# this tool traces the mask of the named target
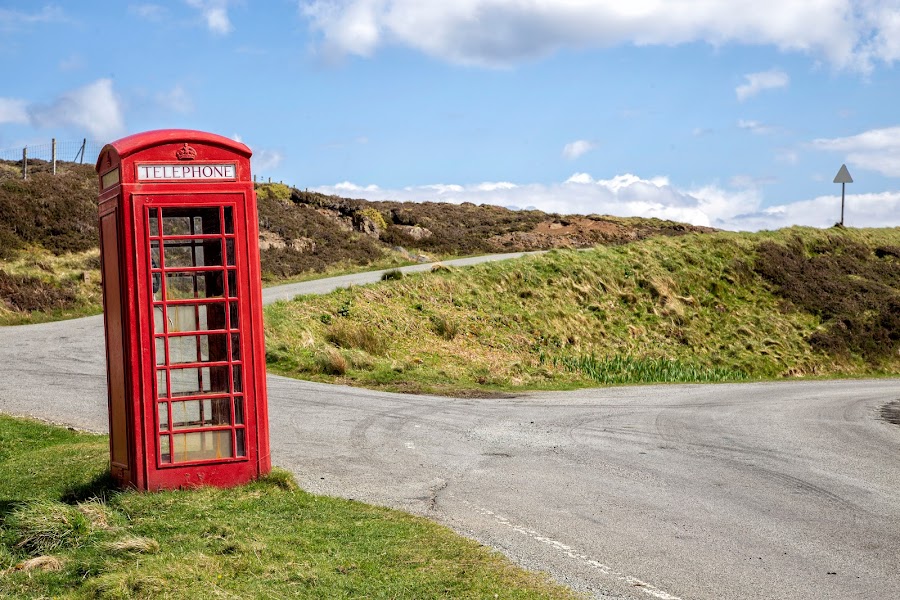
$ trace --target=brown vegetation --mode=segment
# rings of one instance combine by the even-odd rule
[[[74,305],[78,300],[75,286],[73,282],[66,282],[59,285],[45,281],[39,278],[19,275],[10,275],[0,268],[0,298],[10,309],[23,312],[61,310]]]
[[[832,354],[856,353],[874,364],[900,351],[900,249],[893,246],[880,246],[874,249],[837,231],[807,246],[800,237],[794,237],[786,245],[768,241],[759,245],[755,270],[775,287],[776,292],[789,301],[787,308],[796,308],[818,316],[824,326],[808,339],[812,346]]]
[[[12,258],[19,250],[29,245],[39,245],[55,254],[83,251],[98,246],[96,197],[97,185],[93,166],[68,163],[59,165],[58,174],[54,176],[42,162],[34,165],[29,162],[29,179],[23,181],[17,170],[0,169],[0,260]]]

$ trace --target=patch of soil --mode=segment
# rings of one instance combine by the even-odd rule
[[[881,418],[888,422],[896,425],[900,425],[900,400],[885,405],[881,410]]]
[[[706,233],[716,231],[710,228],[650,219],[637,219],[631,220],[594,216],[585,216],[574,215],[547,219],[540,222],[531,230],[508,233],[492,237],[488,240],[498,249],[508,251],[535,250],[557,248],[583,248],[601,244],[608,245],[628,243],[656,235],[684,235],[690,233]]]
[[[521,397],[521,394],[512,393],[488,390],[474,389],[462,389],[458,390],[448,391],[447,395],[458,398],[473,399],[513,399]]]

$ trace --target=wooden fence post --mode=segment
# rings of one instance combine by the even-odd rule
[[[57,171],[57,151],[56,138],[52,138],[51,150],[52,158],[52,174],[55,175]]]
[[[27,179],[27,146],[23,148],[23,179]]]

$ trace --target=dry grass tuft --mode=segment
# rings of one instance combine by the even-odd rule
[[[46,572],[58,571],[62,570],[63,565],[63,561],[56,557],[49,555],[43,555],[28,559],[17,564],[13,570],[28,572],[38,570]]]
[[[160,548],[159,544],[155,539],[144,537],[130,537],[124,539],[111,542],[106,545],[107,550],[111,553],[118,554],[125,554],[129,553],[138,554],[154,554],[158,552]]]
[[[326,333],[326,340],[338,347],[348,349],[359,349],[376,356],[384,354],[386,345],[376,329],[365,323],[356,323],[342,319],[338,319],[330,325]]]
[[[116,528],[110,522],[111,517],[109,508],[99,501],[94,500],[78,504],[76,508],[80,513],[86,517],[89,522],[91,527],[95,529],[106,530],[111,530]]]
[[[346,374],[348,367],[348,363],[344,356],[338,349],[331,347],[325,347],[317,352],[315,356],[315,363],[318,370],[325,374],[339,376]]]

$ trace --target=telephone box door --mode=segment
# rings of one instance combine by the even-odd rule
[[[144,203],[147,228],[148,284],[152,293],[152,345],[155,361],[154,403],[148,403],[147,422],[156,422],[155,457],[159,469],[216,461],[254,461],[253,390],[243,385],[247,352],[241,325],[249,322],[247,302],[248,287],[239,240],[246,239],[238,203],[226,203],[227,195],[206,197],[204,205],[186,204],[197,199],[160,196],[148,197]]]

